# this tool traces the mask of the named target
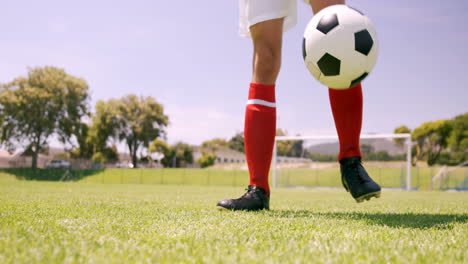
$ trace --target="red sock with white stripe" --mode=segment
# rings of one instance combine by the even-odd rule
[[[340,147],[339,160],[344,158],[357,156],[361,157],[360,146],[359,142],[362,123],[363,103],[362,88],[360,84],[359,84],[349,89],[341,90],[329,88],[329,97],[333,115],[339,139]]]
[[[269,173],[276,130],[276,115],[275,92],[275,85],[264,85],[251,82],[245,116],[244,139],[245,150],[250,176],[250,185],[258,186],[264,189],[269,197],[270,191],[268,181]]]

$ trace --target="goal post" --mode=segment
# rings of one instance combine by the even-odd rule
[[[279,159],[281,158],[278,154],[278,143],[282,141],[303,141],[305,140],[314,142],[333,141],[338,142],[338,135],[309,135],[307,136],[276,136],[275,141],[273,153],[272,166],[272,178],[274,187],[278,187],[279,169]],[[398,139],[404,139],[404,142],[406,150],[405,152],[406,158],[405,160],[406,178],[404,189],[410,192],[412,179],[411,176],[411,165],[412,161],[411,152],[412,144],[411,139],[411,135],[407,133],[401,134],[361,134],[360,138],[361,140],[372,139],[385,139],[389,140]],[[310,160],[311,163],[315,161]]]

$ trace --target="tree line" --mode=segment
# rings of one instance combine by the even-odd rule
[[[425,122],[413,130],[410,129],[406,126],[397,127],[393,133],[407,133],[411,134],[412,148],[412,162],[414,166],[419,161],[425,162],[430,166],[437,164],[444,165],[456,165],[468,160],[468,113],[464,113],[447,120],[440,120]],[[283,141],[277,141],[277,151],[279,156],[296,157],[304,157],[313,160],[326,162],[337,161],[337,155],[331,154],[314,153],[305,148],[303,140],[287,140]],[[385,151],[375,151],[374,147],[368,143],[361,143],[361,153],[364,160],[377,161],[397,161],[406,159],[406,154],[398,154],[392,155]],[[394,139],[395,143],[404,149],[405,144],[404,139]],[[276,136],[287,136],[287,132],[280,129],[277,129]]]
[[[170,146],[166,142],[169,118],[164,112],[164,107],[151,96],[138,96],[131,94],[118,99],[101,100],[96,103],[93,113],[91,112],[89,86],[84,79],[67,74],[64,69],[53,67],[38,67],[28,69],[27,77],[18,77],[8,83],[0,85],[0,145],[11,152],[22,148],[24,154],[32,157],[31,167],[36,169],[39,154],[48,152],[49,142],[53,137],[59,140],[68,151],[70,158],[90,159],[97,163],[115,162],[119,159],[117,145],[124,144],[128,148],[133,167],[138,167],[138,162],[154,162],[152,156],[156,153],[162,154],[161,163],[166,167],[180,167],[193,163],[193,147],[183,142],[178,142]],[[406,125],[395,128],[394,133],[411,133],[413,144],[413,162],[426,161],[429,165],[440,164],[457,164],[468,159],[468,112],[449,120],[439,120],[424,123],[411,131]],[[226,148],[244,152],[244,141],[243,132],[238,132],[228,140],[218,138],[206,141],[200,146],[201,158],[196,161],[202,167],[214,165],[216,158],[216,152],[220,149]],[[336,161],[336,155],[309,153],[302,140],[277,141],[277,155],[291,157],[304,157],[319,161]],[[369,160],[402,160],[404,155],[390,155],[384,151],[375,152],[370,144],[361,144],[363,158]],[[276,136],[287,136],[286,131],[278,128]],[[404,142],[400,139],[395,139],[396,144],[403,146]]]
[[[452,119],[446,120],[440,120],[425,122],[413,130],[404,125],[396,128],[393,133],[410,133],[413,144],[412,150],[413,164],[419,161],[424,161],[430,166],[437,164],[446,165],[456,165],[468,160],[468,112],[456,116]],[[401,146],[405,143],[400,139],[394,141]]]
[[[413,165],[418,161],[427,162],[428,165],[442,164],[451,165],[460,164],[468,159],[468,112],[457,116],[449,120],[441,120],[426,122],[422,124],[413,130],[411,130],[406,126],[397,127],[393,133],[411,133]],[[225,148],[233,149],[244,153],[244,141],[243,132],[239,132],[229,140],[219,139],[219,138],[203,142],[201,146],[202,157],[198,161],[201,167],[208,167],[215,163],[217,150]],[[330,162],[337,161],[337,155],[333,154],[313,153],[305,147],[303,140],[284,140],[276,142],[277,154],[280,156],[302,158],[307,158],[315,161],[326,162]],[[369,143],[363,143],[360,145],[361,149],[362,159],[370,161],[402,161],[406,160],[406,152],[399,154],[390,154],[386,151],[376,151],[373,145]],[[287,136],[288,132],[282,129],[278,128],[276,132],[276,136]],[[405,146],[404,139],[394,139],[395,143],[403,149]]]
[[[70,157],[75,158],[91,159],[102,162],[109,161],[114,161],[118,160],[117,143],[123,143],[128,147],[133,165],[137,168],[138,160],[138,155],[144,148],[148,148],[152,141],[165,138],[169,118],[164,112],[163,106],[150,96],[127,95],[119,99],[102,100],[97,102],[93,114],[90,109],[90,98],[89,87],[85,80],[68,74],[63,69],[54,67],[38,67],[29,69],[26,77],[18,77],[8,83],[0,85],[0,144],[12,153],[19,148],[24,150],[24,154],[32,157],[31,168],[37,168],[38,154],[47,152],[49,148],[49,141],[54,137],[60,141],[69,151]]]
[[[5,84],[0,84],[0,145],[11,152],[21,149],[23,154],[32,158],[31,167],[37,168],[39,154],[48,153],[50,147],[49,142],[54,138],[63,144],[69,158],[82,159],[89,159],[97,163],[116,163],[119,159],[117,144],[124,144],[128,149],[133,167],[137,167],[140,162],[149,163],[154,162],[153,154],[160,153],[160,163],[166,167],[182,167],[193,163],[193,146],[180,141],[170,146],[166,141],[169,117],[164,111],[164,107],[151,96],[138,96],[131,94],[118,99],[101,100],[97,102],[92,113],[90,102],[91,98],[88,84],[84,79],[70,75],[61,68],[48,66],[28,69],[27,77],[20,76]],[[215,140],[204,142],[202,148],[203,158],[199,162],[203,167],[214,163],[213,153],[217,149]],[[238,133],[224,145],[233,149],[243,152],[244,145],[242,133]],[[203,160],[208,158],[208,164]]]

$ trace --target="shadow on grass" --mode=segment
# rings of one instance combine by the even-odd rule
[[[363,221],[373,225],[387,226],[393,228],[400,228],[423,229],[433,228],[438,229],[449,229],[453,228],[451,223],[468,223],[468,214],[429,214],[407,213],[373,213],[351,212],[327,212],[321,213],[304,210],[273,210],[267,213],[274,217],[297,218],[311,218],[338,219],[354,221]]]
[[[13,175],[19,180],[49,181],[78,181],[84,178],[100,173],[104,171],[104,169],[73,170],[63,169],[42,169],[20,168],[14,168],[12,169],[1,169],[0,172]]]

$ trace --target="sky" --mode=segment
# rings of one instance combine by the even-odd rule
[[[238,33],[238,0],[177,1],[145,0],[122,1],[118,0],[88,0],[74,1],[52,0],[4,0],[0,5],[0,83],[6,83],[19,76],[26,76],[28,67],[54,66],[63,68],[70,74],[85,79],[90,86],[92,107],[97,101],[121,97],[131,93],[143,96],[153,96],[163,107],[171,122],[167,131],[169,143],[180,141],[195,144],[214,138],[228,139],[242,130],[245,106],[251,76],[252,44],[250,39],[241,38]],[[397,126],[406,125],[412,129],[427,121],[452,118],[468,111],[468,29],[468,1],[398,0],[386,1],[364,0],[348,0],[347,3],[365,13],[375,25],[379,40],[379,56],[374,70],[363,83],[364,99],[364,116],[362,133],[391,133]],[[292,135],[336,134],[328,99],[328,90],[311,76],[303,63],[301,45],[303,32],[312,15],[310,7],[298,2],[298,24],[284,35],[282,68],[277,84],[276,94],[278,117],[277,126]]]

